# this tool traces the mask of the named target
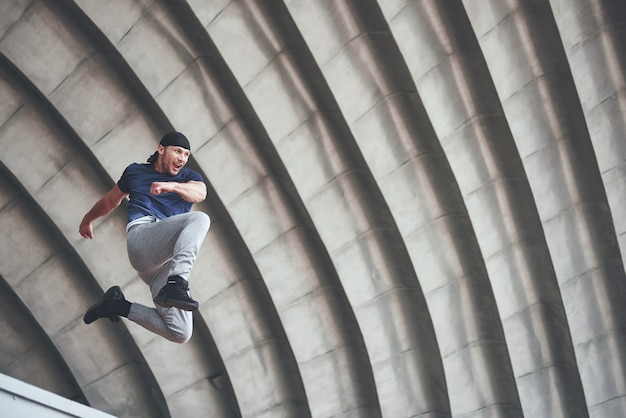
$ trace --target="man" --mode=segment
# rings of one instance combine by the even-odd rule
[[[118,285],[113,286],[104,295],[102,300],[90,307],[84,316],[84,323],[89,324],[100,318],[108,318],[113,322],[119,321],[122,316],[171,341],[185,344],[191,337],[193,325],[191,312],[198,309],[198,303],[190,297],[188,290],[188,279],[199,250],[210,226],[210,219],[204,212],[190,212],[193,203],[200,202],[206,198],[206,186],[200,174],[185,167],[190,154],[189,140],[181,132],[169,132],[163,136],[156,151],[145,164],[133,163],[125,169],[120,179],[87,213],[80,224],[79,231],[84,238],[93,239],[93,221],[108,214],[118,207],[124,198],[129,197],[127,233],[127,249],[130,262],[144,282],[150,287],[155,308],[127,301]]]

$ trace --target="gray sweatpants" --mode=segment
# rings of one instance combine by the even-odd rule
[[[153,299],[166,283],[169,277],[176,275],[188,280],[199,250],[210,227],[210,219],[206,213],[195,211],[170,217],[163,220],[141,223],[131,226],[127,232],[127,249],[130,262],[144,282],[149,286]],[[192,313],[178,308],[165,308],[157,305],[153,308],[132,302],[128,318],[149,330],[174,342],[183,343],[191,338],[193,327]]]

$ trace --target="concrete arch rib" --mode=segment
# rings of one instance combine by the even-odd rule
[[[71,370],[48,337],[4,279],[0,276],[0,309],[4,319],[0,323],[0,333],[5,343],[3,347],[2,360],[0,367],[0,373],[31,384],[63,397],[85,405],[89,403],[82,390],[74,378]]]
[[[59,23],[68,18],[52,5],[37,3],[26,18],[12,27],[13,31],[1,41],[2,51],[12,56],[32,80],[37,80],[51,92],[49,97],[56,107],[54,113],[66,116],[73,128],[65,130],[66,137],[75,138],[73,130],[79,133],[92,152],[114,173],[104,181],[89,169],[85,160],[75,159],[62,147],[64,158],[69,159],[54,178],[46,183],[39,198],[46,200],[42,205],[68,240],[72,241],[93,275],[99,278],[105,288],[114,283],[123,285],[126,294],[147,305],[153,304],[128,263],[118,262],[126,259],[124,246],[115,244],[124,241],[125,216],[121,211],[98,223],[97,229],[102,245],[89,247],[77,237],[76,224],[89,207],[111,186],[110,177],[119,176],[119,160],[110,160],[113,155],[107,152],[107,146],[116,147],[118,156],[132,147],[154,151],[156,135],[151,135],[149,140],[128,142],[123,133],[153,134],[164,121],[155,121],[142,113],[141,104],[133,103],[132,93],[126,94],[114,69],[117,63],[109,65],[102,55],[90,55],[95,47],[89,43],[90,36],[80,36],[72,31],[81,32],[72,25]],[[198,344],[208,342],[201,334],[189,344],[175,351],[175,346],[132,327],[133,334],[161,387],[152,391],[160,397],[152,399],[152,408],[162,409],[153,415],[169,415],[165,401],[159,393],[163,392],[174,414],[183,414],[197,407],[210,411],[231,411],[227,416],[237,409],[232,406],[234,397],[227,379],[221,378],[220,393],[207,379],[217,373],[224,378],[225,372],[216,350],[204,351]],[[16,46],[38,48],[28,43],[41,41],[41,35],[59,36],[56,42],[67,47],[67,38],[82,40],[72,46],[71,51],[76,68],[69,66],[45,74],[37,72],[48,68],[43,64],[48,60],[54,60],[61,47],[40,50],[34,61],[23,60]],[[172,378],[172,372],[178,371],[178,363],[162,361],[164,356],[192,365],[191,372]],[[39,132],[31,132],[30,138],[35,141],[45,138],[62,143],[59,132],[43,135]],[[45,22],[51,33],[39,32],[30,25],[39,19]],[[37,181],[39,176],[26,175],[23,179],[29,182]],[[111,404],[100,406],[115,409],[121,406],[107,400]],[[132,410],[120,410],[120,415],[133,414]],[[154,384],[148,383],[136,387],[154,388]],[[69,208],[62,203],[67,201],[77,202]],[[54,88],[49,88],[56,79],[60,84]],[[44,161],[51,156],[46,154],[37,160]],[[88,121],[79,117],[89,112]],[[35,148],[37,152],[45,153],[47,149]],[[105,96],[98,96],[95,92],[106,92]],[[64,71],[70,71],[63,77],[58,76]],[[30,157],[37,157],[36,152],[30,152]],[[31,130],[35,131],[39,125],[34,124]],[[76,103],[83,104],[79,112]],[[102,131],[109,133],[101,139]],[[90,178],[82,173],[92,173]],[[107,55],[115,61],[115,55]],[[90,299],[93,303],[97,296]]]
[[[29,220],[29,223],[37,224],[39,215],[29,207],[28,199],[19,192],[11,180],[12,176],[2,164],[2,172],[0,176],[0,228],[3,232],[3,244],[0,250],[0,319],[0,334],[3,340],[0,373],[19,379],[88,406],[88,401],[65,360],[58,351],[54,343],[41,327],[39,323],[5,279],[4,274],[12,280],[27,273],[33,266],[26,267],[16,265],[25,258],[21,253],[24,241],[21,230],[15,234],[15,229],[8,226],[21,216]],[[59,245],[50,244],[54,239],[42,239],[50,248],[42,252],[43,257],[36,257],[40,260],[55,252]],[[33,229],[39,232],[40,237],[48,235],[45,225],[37,225]],[[21,268],[24,273],[18,273]],[[11,259],[17,260],[11,263]]]
[[[624,39],[626,16],[626,10],[620,1],[606,0],[598,2],[575,1],[570,3],[559,1],[550,1],[576,86],[605,188],[621,250],[622,260],[626,260],[626,215],[623,203],[626,199],[626,141],[623,140],[626,135],[626,119],[624,110],[626,101],[626,61]]]
[[[624,415],[626,391],[624,352],[626,321],[626,291],[623,284],[626,279],[606,193],[588,131],[581,104],[553,14],[549,4],[536,5],[532,2],[518,2],[516,6],[492,2],[478,4],[472,1],[463,1],[476,32],[522,159],[538,209],[562,294],[590,416],[597,417]],[[598,387],[597,374],[602,372],[606,386]]]
[[[269,137],[304,203],[337,271],[366,343],[383,415],[396,416],[450,416],[442,368],[432,325],[414,270],[396,226],[333,98],[286,9],[277,3],[242,3],[234,3],[208,26],[209,33],[213,36],[265,126],[271,127]],[[235,52],[238,48],[247,51],[257,48],[267,52],[266,61],[250,59]],[[226,34],[231,26],[248,28],[239,34],[237,48],[233,49]],[[318,405],[321,395],[308,392],[314,416],[330,415]],[[279,289],[283,283],[268,283],[269,288]],[[198,7],[197,14],[205,14]]]
[[[149,403],[154,416],[286,417],[315,416],[510,416],[601,417],[626,415],[624,337],[625,150],[623,36],[626,11],[621,0],[486,0],[313,0],[145,0],[106,2],[87,0],[0,0],[0,280],[6,280],[10,302],[2,310],[21,304],[28,326],[13,314],[0,321],[0,333],[14,325],[31,329],[0,340],[0,364],[8,372],[124,417]],[[126,261],[123,208],[96,223],[96,241],[83,241],[76,232],[77,220],[114,183],[131,158],[141,162],[152,153],[160,135],[174,127],[192,139],[192,166],[210,181],[208,202],[194,207],[211,215],[212,225],[191,278],[192,295],[201,302],[191,342],[182,346],[164,341],[132,323],[82,325],[81,314],[110,285],[121,284],[129,300],[151,305],[146,289]],[[59,313],[50,308],[66,293],[66,308]],[[39,352],[51,356],[27,362]]]
[[[521,409],[501,326],[497,316],[496,306],[477,242],[453,174],[418,95],[404,58],[396,45],[384,16],[375,2],[317,2],[291,1],[289,8],[318,62],[366,160],[386,200],[403,236],[427,300],[440,348],[446,375],[452,415],[504,414],[508,416],[521,416]],[[472,390],[468,391],[462,376],[466,373],[474,376]]]
[[[387,10],[391,29],[408,64],[425,106],[459,183],[484,257],[498,305],[525,416],[587,416],[586,404],[560,292],[539,218],[518,152],[481,52],[461,2],[420,1],[410,3],[400,11]],[[519,323],[527,324],[521,330]],[[561,382],[555,388],[553,381]],[[543,355],[536,355],[538,348]]]

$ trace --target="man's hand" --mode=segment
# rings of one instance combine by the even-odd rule
[[[90,239],[93,239],[93,234],[92,223],[87,221],[86,222],[84,218],[79,227],[79,232],[82,237]]]
[[[153,182],[151,185],[150,192],[151,194],[156,196],[157,195],[168,192],[173,192],[173,185],[177,183],[174,182]]]
[[[151,184],[150,193],[155,196],[163,193],[172,192],[179,194],[186,202],[196,203],[203,201],[206,197],[207,189],[205,183],[200,181],[190,181],[185,183],[173,182],[154,182]]]

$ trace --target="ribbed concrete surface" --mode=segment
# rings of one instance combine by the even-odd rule
[[[626,278],[623,265],[626,241],[626,5],[618,0],[378,0],[194,0],[0,1],[0,325],[0,372],[120,417],[546,417],[623,418],[626,414]],[[213,224],[191,277],[192,295],[201,302],[192,340],[183,346],[171,343],[130,322],[82,324],[82,314],[110,285],[120,284],[129,299],[150,305],[148,290],[126,260],[124,207],[97,223],[94,241],[83,241],[77,232],[81,217],[133,161],[142,162],[153,152],[163,132],[175,128],[192,140],[192,167],[206,176],[209,199],[194,208],[210,214]]]

